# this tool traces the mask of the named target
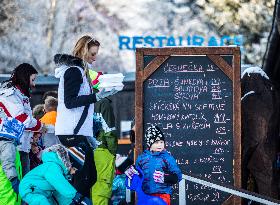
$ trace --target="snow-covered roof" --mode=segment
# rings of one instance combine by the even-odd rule
[[[269,77],[267,75],[260,67],[256,66],[251,66],[253,67],[247,67],[249,68],[245,69],[241,75],[241,79],[242,77],[243,79],[244,75],[248,74],[249,78],[251,76],[249,75],[253,73],[257,73],[259,74],[267,79],[269,79]]]

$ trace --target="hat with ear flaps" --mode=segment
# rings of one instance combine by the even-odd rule
[[[60,144],[55,144],[57,145],[53,145],[45,149],[44,152],[55,152],[58,156],[58,157],[63,163],[69,172],[72,166],[68,153],[68,150],[64,146]]]
[[[159,127],[155,126],[152,126],[150,127],[146,130],[145,135],[146,145],[149,147],[151,147],[153,143],[157,142],[155,141],[159,141],[161,140],[165,141],[164,135],[163,134]]]

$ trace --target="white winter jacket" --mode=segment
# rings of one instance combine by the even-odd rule
[[[33,119],[29,98],[22,93],[18,88],[13,87],[7,88],[7,84],[3,84],[0,89],[0,116],[6,115],[6,116],[15,118],[20,121],[25,125],[25,130],[20,140],[21,144],[21,145],[17,146],[19,151],[29,152],[31,147],[30,143],[33,132],[41,131],[42,125],[38,119],[37,121],[34,117]]]
[[[58,98],[57,117],[55,127],[55,135],[73,135],[76,127],[80,119],[85,106],[77,107],[78,108],[67,109],[64,102],[64,74],[67,69],[71,67],[77,67],[80,71],[83,77],[83,83],[81,84],[78,96],[91,94],[92,92],[91,88],[89,84],[82,68],[78,66],[61,65],[61,66],[55,69],[55,77],[60,79],[58,90]],[[87,116],[77,135],[81,135],[91,137],[93,136],[93,122],[94,104],[92,103],[89,107]]]

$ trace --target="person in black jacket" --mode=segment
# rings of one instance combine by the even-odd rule
[[[86,152],[86,159],[82,169],[74,176],[74,186],[78,191],[80,193],[85,196],[89,196],[91,187],[92,187],[96,180],[96,170],[93,158],[93,152],[89,150],[91,138],[93,138],[93,121],[94,103],[107,96],[113,94],[114,90],[109,92],[102,90],[97,93],[93,93],[88,76],[88,69],[95,60],[99,49],[100,43],[89,36],[84,36],[78,40],[73,51],[73,55],[60,54],[54,55],[54,60],[57,67],[55,70],[55,76],[60,79],[58,90],[58,98],[57,117],[56,121],[55,132],[62,144],[68,147],[75,146],[81,146]]]

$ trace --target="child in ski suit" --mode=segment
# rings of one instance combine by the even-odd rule
[[[125,203],[126,193],[126,186],[125,184],[126,176],[124,173],[127,168],[133,164],[133,160],[127,157],[121,157],[118,153],[116,156],[116,163],[115,161],[116,169],[116,175],[113,181],[112,190],[112,198],[111,196],[112,205],[116,205],[123,204]]]
[[[68,182],[68,178],[70,178],[70,174],[74,174],[75,170],[71,165],[67,150],[63,145],[58,144],[50,147],[45,150],[42,155],[42,159],[43,163],[35,168],[25,175],[21,182],[20,181],[19,192],[22,200],[26,202],[30,205],[50,205],[55,204],[54,199],[58,202],[59,205],[67,205],[72,204],[78,205],[84,203],[91,205],[91,201],[87,198],[78,193],[74,187]]]
[[[176,163],[175,159],[165,150],[165,139],[163,134],[159,127],[155,126],[152,126],[147,129],[145,133],[145,137],[147,148],[137,159],[135,165],[140,168],[143,172],[144,176],[144,180],[142,186],[143,191],[147,194],[160,197],[169,205],[170,205],[170,196],[172,192],[172,185],[177,183],[182,179],[182,175],[181,171]],[[132,166],[126,171],[126,175],[131,178],[135,170]]]

